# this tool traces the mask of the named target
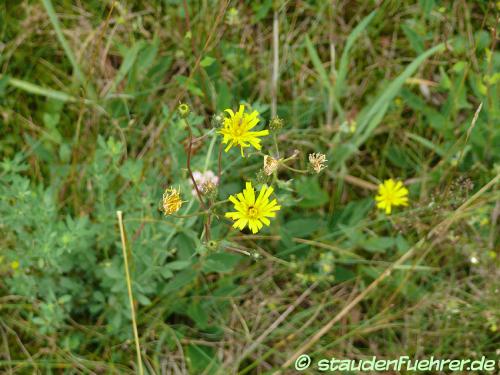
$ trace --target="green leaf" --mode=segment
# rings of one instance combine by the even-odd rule
[[[398,93],[408,78],[410,78],[426,59],[435,53],[444,49],[444,44],[441,43],[420,55],[411,63],[406,67],[404,71],[385,88],[378,96],[374,103],[365,110],[360,113],[356,121],[358,125],[354,138],[354,142],[355,148],[345,149],[342,154],[337,153],[335,156],[335,164],[334,169],[338,169],[343,164],[354,154],[356,149],[359,149],[373,133],[382,120],[390,104]]]
[[[96,99],[97,95],[95,90],[93,86],[83,72],[79,65],[77,60],[66,39],[62,30],[51,0],[42,0],[42,3],[45,8],[50,21],[54,29],[56,35],[65,53],[73,68],[75,75],[80,82],[82,86],[88,90],[91,99]]]
[[[284,226],[288,232],[293,234],[293,236],[298,237],[305,237],[326,226],[325,222],[319,218],[303,218],[291,220],[286,222]]]
[[[205,260],[203,267],[203,271],[208,273],[213,272],[221,273],[233,271],[234,267],[244,258],[241,255],[229,253],[215,253],[208,256]]]
[[[199,97],[204,97],[204,94],[202,90],[198,87],[193,79],[189,77],[183,76],[176,76],[175,78],[181,86],[185,88],[194,95],[198,96]]]
[[[190,374],[215,374],[219,372],[220,363],[218,361],[217,357],[213,348],[205,346],[190,344],[186,350],[188,367],[189,365]]]
[[[201,60],[200,65],[205,68],[206,67],[211,66],[216,60],[216,59],[210,56],[206,56]]]
[[[420,54],[424,52],[424,43],[421,37],[409,26],[405,24],[404,23],[401,27],[405,35],[409,41],[411,46],[416,52],[418,54]]]
[[[346,42],[341,58],[337,74],[335,89],[335,97],[340,97],[346,95],[345,83],[347,75],[350,55],[350,51],[355,42],[374,17],[377,11],[373,11],[360,22],[352,31],[349,35]]]
[[[335,282],[339,283],[352,279],[356,277],[356,274],[350,270],[340,266],[335,266],[334,274],[334,278]]]
[[[303,198],[299,203],[299,206],[306,208],[320,207],[329,201],[329,197],[327,193],[320,187],[317,176],[310,178],[305,178],[296,182],[296,190],[299,196]]]
[[[120,66],[119,70],[114,79],[111,87],[108,92],[108,96],[116,91],[117,87],[127,74],[133,66],[136,60],[139,50],[143,47],[143,43],[139,43],[141,42],[135,44],[125,52],[122,64]]]
[[[185,260],[177,260],[179,261],[174,261],[166,264],[165,267],[166,268],[173,271],[182,270],[186,268],[191,265],[191,261]]]
[[[373,252],[384,252],[395,245],[395,240],[391,237],[373,237],[368,239],[361,242],[360,245],[361,246],[366,250]]]
[[[197,276],[197,272],[191,269],[187,269],[174,276],[170,282],[166,284],[163,290],[163,293],[166,294],[177,291],[187,285],[191,283]]]
[[[142,174],[143,166],[143,161],[141,160],[127,159],[124,164],[120,168],[120,175],[126,179],[135,183],[139,182]]]
[[[204,329],[207,325],[208,319],[208,315],[206,312],[206,310],[202,304],[198,302],[191,302],[187,310],[187,314],[196,324],[199,328]]]

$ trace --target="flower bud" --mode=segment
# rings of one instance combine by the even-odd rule
[[[216,113],[215,115],[214,113],[211,119],[211,126],[214,128],[221,128],[224,122],[224,117],[223,113]]]
[[[181,103],[177,108],[178,111],[181,118],[187,118],[190,112],[190,108],[187,104],[183,103]]]
[[[277,116],[270,120],[269,127],[272,131],[277,131],[283,128],[284,124],[284,123],[283,119],[282,119]]]

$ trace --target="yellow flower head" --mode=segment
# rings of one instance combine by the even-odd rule
[[[19,268],[20,264],[17,260],[16,261],[12,261],[10,265],[12,269],[13,270],[17,270]]]
[[[217,132],[223,135],[223,143],[228,145],[225,150],[226,153],[232,146],[239,146],[241,150],[241,154],[244,158],[243,148],[253,146],[256,150],[261,150],[261,141],[258,137],[264,136],[269,134],[269,130],[254,131],[250,131],[259,123],[258,112],[254,111],[250,114],[245,113],[245,109],[244,105],[240,105],[238,112],[234,113],[231,109],[224,110],[231,116],[224,119],[222,128]]]
[[[393,206],[408,206],[408,191],[406,187],[400,181],[396,182],[392,179],[384,180],[384,183],[379,185],[378,194],[374,199],[378,202],[377,207],[381,209],[385,209],[386,214],[390,214]]]
[[[179,210],[183,203],[180,196],[180,190],[171,187],[166,189],[163,195],[162,204],[162,209],[165,215],[169,215],[174,213]]]
[[[263,226],[263,224],[269,226],[270,222],[269,217],[275,217],[275,211],[279,211],[281,207],[277,203],[276,198],[271,201],[268,199],[273,192],[273,188],[264,184],[256,200],[254,187],[253,189],[251,182],[247,182],[246,187],[242,193],[238,193],[235,197],[230,195],[229,200],[234,204],[235,212],[226,212],[225,217],[230,218],[236,222],[232,226],[243,230],[246,224],[255,235]]]

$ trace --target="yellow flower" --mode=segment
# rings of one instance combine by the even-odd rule
[[[231,109],[224,110],[231,116],[224,119],[222,128],[217,132],[223,135],[223,143],[228,145],[225,150],[226,153],[232,146],[239,146],[241,149],[241,154],[244,158],[243,149],[244,148],[252,146],[257,150],[261,150],[261,141],[258,137],[264,136],[269,134],[269,130],[254,131],[250,131],[259,123],[258,112],[254,111],[250,114],[246,114],[244,105],[240,105],[238,112],[234,113]]]
[[[180,190],[173,188],[167,188],[163,195],[162,204],[162,208],[165,215],[169,215],[174,213],[179,210],[183,203],[180,196]]]
[[[390,214],[393,206],[408,206],[408,191],[406,187],[400,181],[396,182],[392,179],[384,180],[384,183],[379,185],[378,194],[374,199],[378,202],[377,207],[381,209],[385,209],[386,214]]]
[[[13,270],[17,270],[19,268],[20,264],[18,261],[12,261],[10,264],[10,265],[12,269]]]
[[[257,198],[255,196],[255,191],[250,182],[246,182],[246,187],[242,193],[238,193],[235,197],[230,195],[229,199],[234,205],[236,212],[227,212],[225,216],[234,220],[233,227],[243,230],[246,224],[255,235],[263,226],[263,224],[269,226],[270,222],[269,217],[275,217],[275,211],[279,211],[281,207],[277,203],[276,198],[269,202],[269,197],[273,192],[273,188],[264,184]]]

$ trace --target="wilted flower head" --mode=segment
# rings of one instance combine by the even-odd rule
[[[166,189],[163,195],[162,204],[162,210],[165,215],[170,215],[178,211],[182,205],[183,202],[180,196],[180,190],[171,187]]]
[[[401,181],[396,182],[392,179],[384,180],[384,183],[380,184],[378,190],[378,195],[374,198],[378,202],[377,207],[385,210],[386,214],[390,214],[392,210],[392,206],[408,206],[408,190]]]
[[[325,164],[327,160],[325,155],[321,153],[311,153],[313,154],[309,154],[309,161],[311,166],[316,173],[319,173],[326,167]]]
[[[278,168],[279,164],[279,161],[272,157],[267,155],[265,155],[264,158],[264,164],[263,169],[265,174],[269,176],[270,175],[274,173]]]
[[[196,183],[202,194],[208,195],[215,191],[217,187],[219,180],[218,176],[215,175],[210,169],[204,172],[196,171],[193,172],[193,176]],[[196,190],[193,186],[192,193],[193,196],[197,196]],[[194,185],[191,179],[189,181],[190,185]]]

